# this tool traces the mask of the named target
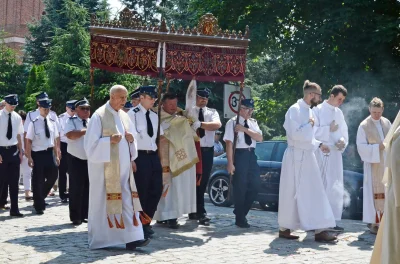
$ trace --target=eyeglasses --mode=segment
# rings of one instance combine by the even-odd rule
[[[255,110],[253,108],[249,108],[247,107],[241,106],[241,110],[246,110],[251,111]]]
[[[90,108],[88,107],[80,107],[79,109],[83,111],[90,111]]]

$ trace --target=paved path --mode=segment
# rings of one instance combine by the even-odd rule
[[[375,237],[367,232],[366,226],[358,221],[343,220],[340,224],[347,232],[341,235],[337,245],[315,243],[313,233],[298,232],[301,237],[301,241],[290,241],[277,238],[277,213],[255,210],[251,211],[248,218],[252,228],[244,230],[235,227],[231,208],[221,208],[208,204],[207,209],[214,222],[208,227],[200,226],[184,217],[178,221],[184,226],[177,230],[172,230],[156,224],[154,228],[156,234],[149,246],[135,252],[126,252],[123,246],[100,250],[89,250],[87,242],[87,224],[76,227],[70,224],[68,214],[68,206],[60,203],[58,198],[48,198],[50,205],[43,215],[39,216],[32,213],[32,202],[20,201],[21,212],[27,216],[19,219],[9,217],[9,212],[0,211],[0,263],[60,263],[64,264],[79,263],[199,263],[286,263],[319,263],[328,264],[332,263],[361,264],[369,262]]]

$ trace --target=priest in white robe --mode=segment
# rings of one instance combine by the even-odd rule
[[[400,264],[400,252],[399,248],[400,240],[400,230],[398,226],[400,219],[400,112],[399,112],[393,124],[384,141],[386,156],[385,172],[383,182],[387,188],[387,196],[385,202],[385,212],[383,217],[381,223],[375,243],[373,252],[370,264]]]
[[[378,230],[381,219],[384,212],[385,192],[385,188],[382,182],[384,172],[385,156],[383,141],[391,127],[390,121],[382,116],[384,110],[384,106],[382,100],[378,98],[374,98],[370,103],[369,108],[370,114],[359,126],[356,140],[358,152],[364,164],[363,199],[363,222],[367,223],[371,233],[376,234]]]
[[[343,103],[347,95],[347,89],[341,85],[335,85],[331,90],[329,99],[313,108],[313,113],[315,120],[314,130],[316,139],[326,145],[330,148],[330,153],[323,153],[320,148],[315,153],[320,170],[324,187],[336,221],[341,220],[343,208],[343,197],[344,193],[343,174],[343,162],[342,155],[348,143],[348,127],[345,121],[343,113],[338,107]],[[338,231],[343,231],[343,228],[336,225],[335,230]]]
[[[94,249],[124,244],[129,251],[138,247],[147,245],[150,240],[144,238],[140,215],[141,207],[133,175],[136,168],[134,160],[137,156],[136,142],[134,138],[133,126],[128,115],[122,109],[126,103],[127,91],[125,87],[120,85],[115,85],[110,90],[110,100],[93,114],[84,139],[84,145],[88,160],[89,180],[90,184],[89,195],[89,213],[88,220],[89,248]]]
[[[337,238],[325,229],[335,227],[335,219],[323,185],[320,172],[315,155],[315,151],[319,148],[325,153],[329,153],[329,147],[320,142],[315,139],[313,127],[315,123],[312,111],[310,107],[315,106],[320,102],[322,93],[320,86],[307,80],[303,86],[304,98],[298,100],[295,104],[290,107],[285,116],[284,127],[286,131],[288,146],[283,158],[280,182],[278,219],[279,227],[279,237],[289,239],[298,239],[299,237],[291,234],[291,230],[315,230],[315,241],[320,242],[334,242]]]
[[[195,164],[199,161],[196,150],[195,144],[195,140],[199,141],[199,138],[194,130],[192,129],[188,119],[184,115],[182,110],[177,107],[178,100],[176,94],[170,93],[165,93],[162,99],[161,124],[164,131],[164,135],[160,141],[161,163],[163,167],[163,182],[164,190],[153,219],[166,224],[171,228],[179,228],[178,218],[185,214],[196,213],[196,168]]]

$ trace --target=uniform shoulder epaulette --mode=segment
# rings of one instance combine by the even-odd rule
[[[237,117],[238,116],[235,116],[231,118],[232,121],[236,121]]]
[[[55,120],[50,117],[48,118],[53,122],[57,122]]]
[[[257,123],[257,120],[253,118],[249,118],[250,120],[256,123]]]
[[[39,118],[39,116],[38,116],[32,120],[32,122],[36,122]]]
[[[65,113],[61,114],[60,113],[59,118],[60,118],[64,117]]]
[[[27,113],[32,113],[36,111],[37,110],[32,110]]]
[[[69,119],[77,119],[77,116],[71,116],[73,117],[69,117]]]
[[[150,109],[153,113],[158,114],[155,110],[151,109]]]
[[[140,108],[138,106],[136,109],[135,107],[132,111],[135,113],[139,112],[140,110]]]

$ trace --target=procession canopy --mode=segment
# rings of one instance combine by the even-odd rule
[[[195,76],[198,81],[217,81],[221,82],[236,81],[244,81],[246,66],[246,55],[249,42],[249,30],[247,26],[244,33],[235,31],[223,30],[219,27],[217,19],[211,14],[207,14],[201,17],[197,26],[193,28],[171,25],[168,27],[164,19],[159,25],[148,25],[144,23],[142,17],[135,11],[126,8],[119,13],[119,18],[109,21],[99,21],[95,15],[92,16],[90,29],[91,35],[91,67],[110,71],[155,77],[168,75],[172,78],[190,80]]]

